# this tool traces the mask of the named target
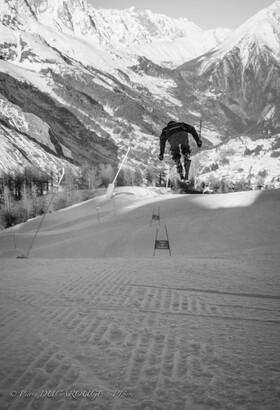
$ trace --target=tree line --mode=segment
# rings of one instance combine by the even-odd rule
[[[26,167],[23,171],[19,171],[0,174],[0,229],[4,229],[45,213],[50,201],[51,195],[57,191],[58,176],[52,171],[48,173],[35,167]],[[101,164],[94,166],[86,163],[79,170],[66,167],[64,178],[52,204],[50,211],[61,209],[94,197],[98,188],[107,188],[108,184],[112,182],[118,170],[110,164]],[[151,165],[144,172],[138,168],[125,167],[119,172],[115,186],[149,186],[165,187],[167,183],[167,173],[165,168]],[[209,185],[213,192],[227,192],[252,189],[250,182],[244,179],[234,183],[211,176],[206,183],[202,182],[198,187],[194,177],[189,187],[178,181],[174,166],[169,175],[168,186],[174,191],[184,193],[202,193],[206,185]],[[259,175],[260,181],[264,179],[265,175]]]
[[[57,189],[58,176],[52,171],[46,172],[35,167],[26,167],[23,171],[3,172],[0,175],[0,229],[4,229],[42,214],[46,211],[51,196]],[[65,170],[65,174],[59,190],[52,205],[51,211],[57,210],[88,199],[94,196],[94,193],[97,188],[105,188],[113,181],[117,170],[110,164],[101,164],[94,166],[86,164],[79,170],[74,170],[68,166]],[[142,175],[139,169],[123,168],[118,176],[116,183],[117,186],[133,185],[143,185],[143,180]]]

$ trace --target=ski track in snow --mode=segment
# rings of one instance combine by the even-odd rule
[[[154,190],[130,188],[121,189],[111,202],[101,196],[78,206],[47,215],[28,259],[15,259],[18,254],[25,253],[39,223],[39,217],[0,234],[1,314],[1,351],[0,408],[12,410],[36,409],[49,410],[90,409],[123,410],[153,409],[196,410],[224,409],[229,410],[278,410],[280,394],[280,296],[278,243],[279,239],[279,191],[268,191],[257,194],[251,192],[210,196],[188,196],[156,195]],[[162,238],[167,223],[172,255],[160,249],[152,256],[156,228]],[[228,230],[228,218],[232,225],[244,224],[244,231],[233,228],[229,237],[214,231],[213,227],[219,220],[219,229]],[[152,213],[160,205],[161,223],[151,220]],[[99,242],[98,253],[94,251],[96,235]],[[195,248],[186,245],[192,236]],[[96,215],[97,205],[101,216],[99,224]],[[209,244],[208,229],[214,242]],[[83,392],[91,397],[78,397]],[[193,225],[187,214],[196,220]],[[255,218],[263,213],[263,220]],[[248,217],[247,226],[242,215]],[[58,397],[44,397],[47,393]],[[249,225],[253,228],[245,235]]]

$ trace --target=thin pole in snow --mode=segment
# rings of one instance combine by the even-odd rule
[[[130,150],[130,146],[127,150],[127,151],[118,170],[116,175],[112,183],[114,185],[119,174],[126,159]]]
[[[45,211],[37,228],[34,236],[32,240],[26,255],[22,254],[23,255],[16,257],[19,258],[27,259],[32,248],[38,233],[41,227],[46,215],[47,214],[51,204],[55,195],[58,190],[64,176],[65,172],[64,168],[63,168],[61,177],[60,178],[57,187],[57,191],[52,194],[50,201]]]

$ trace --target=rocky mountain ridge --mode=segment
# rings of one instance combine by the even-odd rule
[[[230,34],[224,42],[209,53],[183,65],[178,69],[188,84],[192,84],[192,91],[197,99],[204,99],[205,93],[212,93],[208,101],[210,110],[218,113],[228,118],[228,123],[234,123],[234,128],[244,133],[253,133],[265,131],[270,134],[279,131],[280,127],[279,107],[280,106],[280,1],[276,1],[272,6],[258,13],[237,29],[234,33]]]
[[[209,164],[213,163],[220,146],[226,147],[233,139],[243,146],[247,137],[254,141],[265,139],[270,140],[268,152],[269,161],[265,163],[254,154],[254,161],[259,164],[259,172],[267,171],[269,178],[278,178],[279,98],[279,50],[276,45],[279,38],[279,1],[247,22],[222,42],[216,39],[216,48],[209,47],[206,54],[199,56],[200,50],[196,50],[196,58],[174,69],[166,58],[172,45],[174,52],[187,41],[194,45],[202,30],[182,18],[175,22],[166,17],[130,9],[124,11],[104,10],[94,10],[84,1],[75,0],[52,3],[45,0],[0,0],[0,49],[2,57],[0,61],[0,131],[1,135],[0,156],[1,169],[6,170],[31,163],[57,170],[67,163],[77,169],[84,162],[95,164],[102,162],[117,164],[129,144],[132,149],[128,164],[133,168],[139,166],[142,170],[152,166],[157,167],[158,135],[168,119],[179,119],[198,125],[201,114],[203,118],[204,153],[200,154],[205,163],[199,170],[206,179],[209,172],[205,161],[205,151],[209,154]],[[260,27],[260,21],[264,21],[262,35],[254,36],[254,27]],[[234,160],[234,150],[228,150],[228,161]],[[233,168],[232,175],[240,177]],[[237,156],[241,152],[235,144]]]
[[[157,62],[168,66],[173,67],[191,58],[197,57],[223,41],[231,30],[223,28],[205,31],[194,23],[185,18],[173,19],[163,15],[153,14],[150,10],[139,11],[133,7],[124,10],[104,9],[98,10],[83,0],[70,0],[66,2],[62,0],[54,2],[46,0],[0,0],[0,7],[3,16],[10,16],[10,22],[15,27],[29,31],[32,26],[32,20],[51,28],[58,32],[82,38],[87,38],[90,42],[116,49],[124,49],[131,54],[135,54],[147,57],[155,56],[155,46],[151,54],[150,44],[159,46]],[[172,52],[174,48],[174,41],[176,45],[176,53]]]

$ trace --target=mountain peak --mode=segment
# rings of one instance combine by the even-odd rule
[[[275,0],[273,4],[272,2],[272,5],[267,8],[272,9],[280,9],[280,0],[276,0],[276,2]]]
[[[30,24],[26,21],[26,17],[34,19],[46,26],[53,28],[58,31],[63,33],[86,37],[88,40],[105,45],[121,47],[151,43],[154,41],[172,41],[189,36],[193,37],[193,33],[204,32],[199,27],[185,19],[173,19],[163,15],[153,14],[150,10],[138,11],[134,6],[123,10],[113,9],[96,9],[87,3],[87,0],[58,0],[55,2],[48,0],[0,0],[0,10],[8,10],[10,14],[15,12],[22,21],[22,25],[26,31],[30,31]]]
[[[84,0],[0,0],[0,40],[1,55],[0,66],[1,88],[0,102],[1,108],[0,139],[4,141],[8,169],[10,160],[9,152],[13,152],[15,168],[21,160],[24,165],[30,157],[35,164],[39,154],[42,162],[47,163],[43,148],[53,156],[53,166],[57,168],[57,158],[70,163],[113,161],[124,152],[124,148],[130,140],[134,149],[131,165],[140,165],[143,170],[148,164],[154,164],[157,135],[166,118],[174,119],[185,118],[195,124],[199,114],[203,115],[204,123],[205,148],[222,143],[233,135],[264,135],[264,139],[273,137],[263,162],[265,171],[270,152],[276,148],[275,164],[279,156],[275,134],[280,130],[279,113],[279,69],[280,1],[276,1],[268,8],[259,12],[231,34],[220,30],[205,31],[186,19],[173,19],[163,15],[154,14],[149,10],[139,11],[134,7],[123,10],[96,9]],[[254,159],[259,150],[258,146],[248,148]],[[38,140],[40,155],[31,145]],[[173,70],[188,61],[184,69]],[[278,177],[279,167],[272,173]],[[240,156],[244,153],[243,144],[240,149]]]
[[[269,49],[274,55],[279,56],[280,52],[280,0],[276,0],[270,7],[261,10],[236,29],[216,48],[213,58],[216,58],[217,54],[219,54],[221,58],[235,49],[239,49],[240,54],[244,64],[244,66],[250,57],[250,50],[255,47],[259,49]],[[204,70],[211,64],[212,58],[204,61]]]
[[[130,13],[137,13],[138,11],[135,6],[133,6],[127,9],[126,10]]]

